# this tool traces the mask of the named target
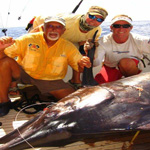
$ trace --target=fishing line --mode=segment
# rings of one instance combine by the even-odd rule
[[[32,106],[46,104],[50,104],[49,102],[43,102],[45,103],[32,104],[25,107],[20,110],[16,115],[14,121],[17,121],[17,119],[20,113],[25,109]],[[23,140],[33,149],[36,149],[24,138],[19,130],[19,128],[16,128],[16,129]],[[49,105],[46,107],[44,108],[49,108],[50,105]],[[52,105],[52,102],[51,104]]]
[[[21,18],[21,16],[25,10],[30,0],[28,0],[26,4],[25,5],[25,6],[22,11],[19,17],[18,18],[19,21]]]
[[[1,31],[3,32],[5,36],[7,35],[6,32],[7,32],[7,28],[8,18],[10,14],[10,10],[11,0],[9,2],[9,6],[7,14],[6,22],[5,26],[4,26],[1,14],[0,14],[2,26],[3,27]]]
[[[9,1],[9,5],[8,12],[6,22],[6,28],[7,26],[8,18],[10,14],[10,10],[11,0]]]
[[[2,26],[2,28],[4,28],[3,21],[1,13],[0,14],[0,18]]]

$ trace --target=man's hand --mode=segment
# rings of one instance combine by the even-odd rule
[[[92,40],[89,40],[85,42],[84,46],[84,50],[87,56],[88,50],[91,50],[93,47],[95,43],[96,48],[97,46],[98,48],[99,44],[97,41],[93,43]]]
[[[86,56],[83,56],[79,62],[78,63],[79,67],[79,71],[82,72],[83,72],[84,67],[90,68],[91,66],[90,58]]]
[[[0,51],[3,50],[11,45],[16,41],[11,37],[3,36],[5,37],[1,37],[0,40]]]

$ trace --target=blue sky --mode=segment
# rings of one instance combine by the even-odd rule
[[[54,15],[60,13],[70,13],[74,8],[80,1],[81,0],[3,0],[3,5],[0,5],[0,27],[25,26],[26,26],[29,21],[35,16],[43,15],[45,16],[50,15]],[[105,21],[109,21],[108,22],[116,15],[121,14],[126,14],[130,16],[134,21],[143,20],[150,20],[150,15],[149,17],[150,11],[150,0],[83,0],[83,1],[76,13],[83,14],[88,11],[88,8],[93,5],[97,5],[102,7],[106,9],[107,10],[109,14]],[[17,20],[19,16],[21,16],[21,20]],[[8,15],[8,12],[10,12],[10,15]]]

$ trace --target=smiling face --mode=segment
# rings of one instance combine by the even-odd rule
[[[61,24],[58,22],[47,22],[49,23],[45,23],[44,26],[44,36],[46,41],[48,42],[53,41],[57,41],[62,34],[64,33],[65,29],[65,27]]]
[[[130,31],[132,30],[133,26],[128,26],[130,25],[127,21],[123,21],[121,20],[119,21],[114,22],[116,23],[112,23],[114,24],[110,26],[112,33],[113,31],[113,36],[114,40],[118,43],[122,43],[126,42],[129,36]],[[119,26],[116,28],[115,25]],[[122,26],[123,25],[125,26]]]
[[[100,25],[104,20],[102,16],[98,15],[92,15],[88,13],[87,12],[86,18],[86,22],[88,25],[96,27]]]

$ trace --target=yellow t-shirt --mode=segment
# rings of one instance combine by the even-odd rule
[[[27,34],[17,39],[15,43],[11,46],[6,49],[5,48],[5,52],[8,56],[13,58],[17,56],[18,58],[18,62],[30,76],[36,79],[49,80],[54,80],[63,79],[65,76],[67,72],[68,65],[70,65],[74,70],[78,71],[78,62],[82,57],[82,56],[74,45],[70,42],[61,38],[51,47],[49,49],[43,37],[43,32],[36,32],[38,33]]]

